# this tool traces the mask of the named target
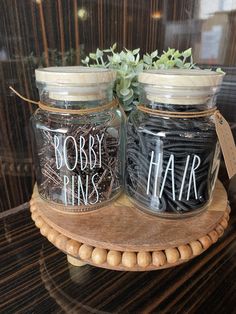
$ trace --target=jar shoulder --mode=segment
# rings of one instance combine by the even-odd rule
[[[128,128],[130,127],[134,128],[138,132],[144,133],[152,131],[152,133],[165,132],[170,133],[175,132],[184,133],[188,132],[197,133],[203,133],[209,131],[215,133],[215,125],[214,121],[212,117],[188,118],[174,118],[166,116],[160,116],[144,113],[136,109],[130,113],[128,120]]]
[[[34,127],[38,128],[47,127],[54,128],[58,128],[58,125],[66,127],[70,127],[78,125],[98,125],[118,127],[122,124],[125,118],[122,112],[119,108],[115,108],[112,110],[110,110],[99,112],[84,114],[61,114],[48,112],[38,108],[31,117],[31,122]]]

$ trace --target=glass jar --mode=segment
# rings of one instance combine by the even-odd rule
[[[146,212],[169,218],[176,218],[194,215],[203,211],[211,201],[213,191],[218,172],[220,160],[220,150],[215,129],[213,114],[218,90],[224,75],[208,70],[188,70],[172,69],[170,70],[151,70],[141,73],[138,79],[140,86],[140,105],[130,114],[127,127],[126,175],[125,179],[126,191],[133,203]]]
[[[59,209],[72,212],[89,211],[105,205],[119,195],[121,191],[122,182],[123,144],[124,117],[113,97],[113,86],[116,72],[106,69],[79,67],[53,67],[36,69],[36,80],[40,98],[40,105],[32,117],[32,122],[36,146],[36,177],[39,194],[44,199],[56,205],[62,205]]]

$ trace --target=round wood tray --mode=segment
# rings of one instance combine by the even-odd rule
[[[228,205],[226,192],[222,184],[218,181],[215,188],[211,205],[204,213],[193,217],[175,220],[159,218],[142,212],[134,207],[125,195],[122,195],[110,205],[88,213],[80,213],[74,214],[62,212],[52,209],[48,202],[41,199],[36,185],[30,203],[32,218],[43,236],[47,237],[50,242],[67,254],[69,263],[79,266],[86,263],[105,268],[117,270],[144,271],[165,268],[180,264],[200,254],[216,242],[223,233],[228,224],[230,209]]]

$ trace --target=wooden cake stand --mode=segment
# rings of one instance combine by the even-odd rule
[[[109,205],[89,213],[67,213],[52,209],[48,202],[43,200],[39,196],[37,187],[35,187],[30,204],[32,218],[42,234],[54,245],[67,254],[68,260],[71,264],[78,266],[89,264],[114,270],[143,271],[153,270],[175,266],[187,261],[208,249],[223,233],[228,224],[230,209],[228,205],[226,192],[222,184],[218,180],[210,207],[203,213],[193,217],[175,220],[159,218],[142,212],[134,207],[124,194]]]

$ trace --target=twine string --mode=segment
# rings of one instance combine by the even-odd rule
[[[219,112],[216,108],[216,107],[202,111],[196,112],[175,112],[177,111],[172,112],[164,111],[156,109],[153,109],[149,108],[142,104],[140,104],[137,106],[138,110],[142,111],[142,112],[150,114],[154,116],[168,117],[173,118],[188,118],[205,117],[210,116]]]
[[[103,111],[117,107],[119,106],[117,99],[113,99],[112,101],[107,103],[93,108],[79,109],[70,109],[53,107],[49,105],[39,101],[35,101],[27,98],[23,96],[18,92],[11,86],[9,86],[10,90],[23,100],[30,103],[35,104],[41,109],[45,111],[56,113],[67,114],[75,114],[82,115],[86,114],[102,112]]]
[[[29,99],[23,96],[18,92],[11,86],[9,86],[9,89],[14,93],[20,98],[25,101],[28,102],[35,104],[39,106],[39,102],[32,100]]]

